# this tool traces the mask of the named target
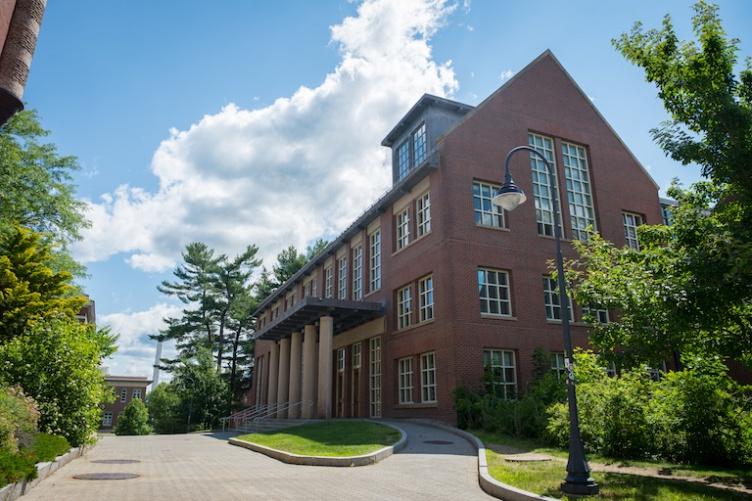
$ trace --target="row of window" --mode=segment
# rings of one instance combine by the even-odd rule
[[[119,389],[119,399],[121,403],[127,403],[128,389],[124,387]],[[141,399],[142,397],[141,389],[139,388],[132,389],[131,399]]]
[[[426,124],[422,123],[397,147],[397,179],[400,180],[407,176],[411,169],[420,165],[427,157],[427,147]]]
[[[417,294],[418,298],[417,307],[418,314],[417,323],[427,322],[434,319],[434,302],[433,275],[428,275],[417,280]],[[405,329],[416,323],[413,296],[414,284],[409,284],[397,290],[397,325],[398,329]]]
[[[395,251],[401,250],[415,240],[427,234],[431,231],[431,209],[430,192],[426,192],[415,200],[414,208],[415,222],[415,227],[411,225],[411,208],[409,204],[395,216]]]
[[[436,366],[436,358],[434,352],[420,354],[420,403],[435,403],[437,399]],[[406,357],[398,360],[398,398],[399,404],[411,404],[416,403],[414,392],[414,363],[415,357]]]

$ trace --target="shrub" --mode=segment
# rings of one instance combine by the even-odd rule
[[[23,450],[18,452],[0,451],[0,487],[24,479],[30,480],[36,477],[37,473],[35,456],[31,451]]]
[[[161,383],[149,393],[147,401],[148,410],[151,422],[154,428],[157,433],[179,433],[185,431],[185,422],[181,419],[180,408],[181,404],[180,397],[174,387],[174,386],[167,383]]]
[[[16,452],[20,441],[23,446],[28,442],[30,435],[36,430],[39,413],[33,399],[24,395],[20,388],[0,388],[0,452]]]
[[[70,450],[70,445],[68,441],[65,437],[57,435],[52,435],[44,433],[36,433],[33,438],[29,449],[34,455],[38,462],[43,462],[52,461],[57,457],[64,454]]]
[[[119,415],[116,426],[114,431],[116,435],[147,435],[151,433],[152,429],[149,423],[149,415],[146,405],[139,399],[133,399],[125,408],[123,412]]]
[[[8,383],[20,385],[37,403],[40,412],[39,429],[49,433],[63,435],[75,446],[88,442],[93,438],[101,419],[101,404],[112,398],[111,389],[105,384],[103,375],[99,368],[101,357],[111,351],[112,338],[107,334],[71,319],[52,319],[36,323],[31,330],[0,345],[0,379]]]

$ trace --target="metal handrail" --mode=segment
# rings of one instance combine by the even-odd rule
[[[235,413],[229,416],[224,417],[220,419],[222,426],[224,432],[229,423],[233,423],[234,426],[230,425],[231,428],[238,428],[238,421],[243,421],[251,419],[272,409],[276,409],[279,404],[275,403],[274,404],[258,405],[251,406]]]

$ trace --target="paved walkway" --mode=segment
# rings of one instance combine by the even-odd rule
[[[226,441],[227,435],[157,435],[142,437],[124,437],[106,436],[83,458],[77,459],[38,485],[22,500],[91,501],[195,500],[210,501],[261,499],[270,500],[350,500],[469,500],[492,499],[478,487],[476,451],[465,440],[442,430],[420,424],[399,422],[399,426],[408,433],[408,445],[399,453],[375,465],[355,468],[332,468],[288,465],[249,450],[229,445]],[[89,481],[72,479],[73,475],[93,472],[120,472],[140,474],[137,479],[112,481]],[[91,461],[103,459],[134,459],[142,461],[136,464],[98,464]],[[428,444],[428,440],[448,441],[452,444]]]

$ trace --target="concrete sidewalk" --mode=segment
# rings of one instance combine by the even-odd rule
[[[230,445],[226,441],[228,434],[155,435],[143,437],[126,437],[106,436],[83,458],[76,460],[41,483],[24,500],[106,501],[183,500],[246,500],[250,499],[283,500],[385,500],[457,500],[493,499],[479,489],[477,477],[477,457],[474,448],[460,437],[430,426],[408,422],[394,422],[408,433],[408,444],[401,452],[375,465],[355,468],[334,468],[288,465],[254,452]],[[96,472],[118,472],[139,474],[139,478],[128,480],[91,481],[72,479],[73,475]],[[134,464],[98,464],[91,461],[103,459],[136,459],[142,462]],[[432,441],[451,443],[426,443]]]

